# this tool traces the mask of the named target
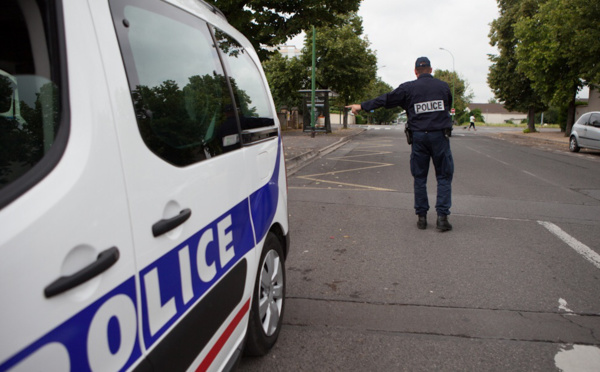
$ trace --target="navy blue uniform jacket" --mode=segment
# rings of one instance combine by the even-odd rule
[[[362,110],[370,111],[382,107],[387,108],[402,107],[407,113],[408,122],[409,128],[415,131],[436,131],[452,127],[450,112],[452,97],[450,89],[447,83],[435,78],[430,74],[421,74],[416,80],[410,81],[402,84],[397,88],[391,92],[382,95],[374,99],[361,103]]]

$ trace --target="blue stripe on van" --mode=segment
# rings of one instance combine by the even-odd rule
[[[150,349],[159,338],[163,335],[223,277],[256,245],[249,220],[251,213],[254,224],[256,240],[260,241],[265,237],[273,221],[278,204],[279,182],[279,175],[281,163],[281,137],[279,137],[276,163],[271,179],[261,188],[164,255],[140,271],[139,276],[141,291],[142,334],[145,348]],[[101,326],[93,329],[102,333],[104,337],[102,341],[113,356],[120,355],[117,365],[105,366],[111,370],[126,370],[135,364],[142,357],[141,344],[137,329],[138,302],[134,275],[96,301],[14,355],[0,364],[0,372],[6,371],[20,364],[52,344],[65,350],[71,370],[82,371],[89,371],[93,368],[89,355],[89,337],[94,322],[98,324],[99,313]],[[146,288],[144,277],[153,271],[158,278],[161,305],[174,300],[176,313],[153,334],[150,331]],[[202,247],[206,265],[214,266],[216,271],[207,282],[200,279],[197,267],[199,246],[203,235],[212,230],[212,238],[206,246]],[[224,220],[226,228],[224,232],[231,235],[231,242],[226,248],[233,248],[234,256],[221,265],[218,228]],[[181,251],[185,254],[189,254],[190,267],[185,269],[191,274],[192,296],[185,300],[183,294]],[[133,314],[135,318],[134,331],[119,322]],[[116,307],[121,314],[109,316]],[[130,336],[121,333],[125,331],[130,332]],[[125,311],[119,304],[126,304]],[[50,370],[53,365],[46,365]]]
[[[254,225],[257,242],[260,242],[266,235],[272,224],[277,208],[279,193],[279,177],[282,142],[281,136],[279,136],[277,154],[275,168],[272,176],[265,186],[262,187],[250,196],[251,213]]]
[[[71,371],[90,371],[91,367],[88,357],[88,335],[93,321],[99,309],[104,305],[120,296],[125,296],[127,301],[133,306],[134,316],[137,312],[135,282],[133,276],[123,283],[74,316],[63,323],[0,365],[0,371],[5,371],[15,366],[47,346],[60,345],[68,352],[68,361]],[[127,359],[123,364],[121,370],[126,369],[142,356],[138,336],[135,334],[135,341]],[[119,330],[112,326],[108,322],[106,329],[107,344],[119,343],[123,336],[119,334]],[[51,370],[53,365],[46,365],[46,370]],[[58,360],[61,355],[55,355]]]
[[[139,272],[141,292],[142,334],[144,344],[148,350],[191,308],[229,272],[255,245],[250,219],[250,210],[248,197],[231,209]],[[138,305],[134,275],[114,289],[19,352],[0,364],[0,372],[6,371],[22,363],[26,366],[29,358],[36,358],[58,350],[65,350],[63,361],[70,365],[70,371],[90,371],[93,366],[89,355],[95,351],[89,345],[91,329],[94,322],[98,323],[98,314],[102,313],[100,320],[101,343],[105,350],[111,350],[105,369],[118,371],[128,369],[140,359],[142,343],[138,336],[137,310]],[[152,271],[157,276],[161,305],[174,301],[176,311],[172,315],[154,334],[150,334],[146,287],[144,277]],[[227,221],[220,228],[226,234],[231,234],[231,243],[226,246],[235,253],[225,264],[221,264],[218,224]],[[183,261],[189,262],[189,266],[183,272],[188,272],[193,295],[185,301],[182,288],[182,269]],[[207,282],[201,280],[198,273],[197,264],[199,259],[206,265],[214,266],[215,272]],[[212,230],[212,239],[200,249],[201,238],[208,230]],[[181,260],[179,255],[182,250],[184,255],[189,254],[189,260]],[[51,361],[45,361],[48,370],[52,369]],[[122,324],[123,319],[134,319],[126,324]],[[198,259],[198,251],[206,253]],[[115,309],[122,314],[111,315]],[[126,310],[121,310],[124,303]]]
[[[248,252],[254,247],[254,239],[249,221],[249,210],[247,198],[240,203],[166,254],[145,268],[140,273],[142,315],[143,323],[142,328],[145,345],[149,346],[154,344],[170,327],[212,287]],[[147,293],[144,278],[152,270],[157,270],[161,297],[163,304],[174,298],[177,314],[162,326],[160,330],[152,334],[150,328],[147,301]],[[232,244],[234,248],[235,256],[223,265],[220,258],[219,237],[217,232],[219,223],[231,215],[231,229],[227,229],[232,235]],[[185,302],[182,292],[182,284],[179,254],[182,249],[188,250],[191,273],[193,292],[193,298]],[[201,280],[197,266],[198,260],[205,261],[206,264],[215,266],[216,274],[207,282]],[[205,249],[205,256],[198,257],[204,250],[201,239],[207,231],[212,236],[212,240]]]

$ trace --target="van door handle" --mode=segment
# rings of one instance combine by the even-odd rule
[[[174,229],[184,223],[191,215],[191,209],[187,208],[181,211],[178,215],[169,219],[163,219],[155,223],[152,227],[152,232],[154,237],[157,237],[166,233]]]
[[[120,256],[119,251],[117,247],[112,247],[98,254],[97,260],[86,267],[69,276],[62,276],[53,282],[45,288],[44,293],[45,297],[49,298],[57,295],[75,287],[101,274],[117,262]]]

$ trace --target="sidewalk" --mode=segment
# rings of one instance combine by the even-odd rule
[[[489,134],[496,137],[501,138],[510,138],[515,139],[521,141],[526,141],[529,143],[547,143],[561,145],[565,145],[568,149],[569,141],[569,137],[565,137],[565,133],[557,129],[539,129],[538,127],[538,131],[534,133],[523,133],[522,131],[508,132],[504,132]]]
[[[332,125],[332,133],[316,133],[314,138],[311,137],[311,133],[300,130],[288,130],[282,131],[285,158],[288,175],[295,173],[310,162],[317,157],[327,154],[340,147],[350,140],[350,138],[366,130],[365,129],[356,127],[345,129],[340,125]]]

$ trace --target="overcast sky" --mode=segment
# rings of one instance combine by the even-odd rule
[[[486,103],[494,96],[487,84],[488,69],[490,65],[488,54],[497,54],[497,50],[490,46],[488,36],[491,22],[499,16],[496,0],[363,0],[358,13],[363,19],[364,32],[378,58],[378,75],[387,83],[395,88],[403,82],[415,79],[414,66],[417,57],[426,56],[431,60],[433,69],[455,70],[462,79],[466,81],[474,94],[473,103]],[[301,48],[303,38],[293,38],[289,43]],[[450,53],[439,48],[446,48]]]

